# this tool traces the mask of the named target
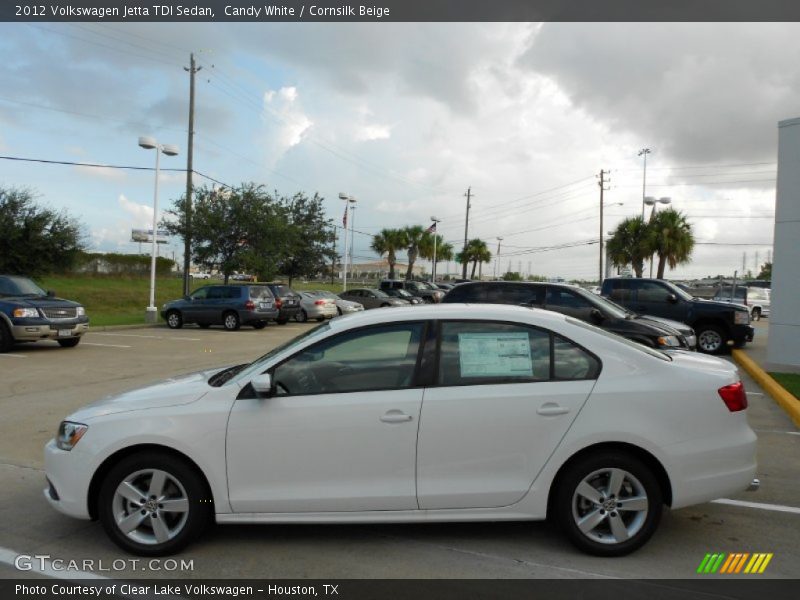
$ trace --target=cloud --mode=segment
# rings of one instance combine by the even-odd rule
[[[119,194],[118,203],[121,209],[131,217],[132,228],[152,228],[153,210],[152,206],[137,203],[130,200],[123,194]]]
[[[355,139],[359,141],[369,141],[387,139],[391,138],[391,126],[387,125],[369,124],[371,125],[362,125],[357,128],[355,134]]]
[[[303,111],[298,100],[299,94],[297,88],[293,86],[286,86],[276,91],[269,90],[263,94],[263,104],[265,113],[264,120],[269,140],[270,159],[273,164],[279,160],[284,153],[301,142],[313,125],[312,121]]]
[[[98,178],[113,181],[122,181],[126,179],[126,174],[124,170],[107,167],[93,167],[81,165],[74,167],[74,170],[82,176],[94,178]]]

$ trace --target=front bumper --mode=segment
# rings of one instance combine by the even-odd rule
[[[755,328],[749,325],[735,325],[731,330],[731,337],[734,343],[752,342],[754,338]]]
[[[42,319],[18,319],[12,326],[11,331],[13,338],[18,341],[29,341],[67,339],[72,338],[79,337],[88,332],[89,328],[88,319],[84,322],[72,320],[63,323],[52,321],[46,321]],[[60,333],[63,331],[68,333]]]
[[[70,451],[61,450],[55,445],[55,440],[51,439],[45,447],[44,453],[46,477],[49,485],[44,490],[44,496],[52,507],[62,513],[71,517],[82,519],[91,519],[88,507],[88,493],[91,476],[88,457],[82,457],[77,447]]]

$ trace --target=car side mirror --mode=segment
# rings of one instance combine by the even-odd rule
[[[55,297],[56,294],[55,293],[53,290],[47,290],[46,294],[48,298],[49,297]]]
[[[590,313],[591,320],[594,324],[598,325],[604,321],[604,317],[601,311],[597,308],[593,308]]]
[[[669,294],[666,298],[667,302],[672,303],[670,304],[675,304],[679,301],[678,300],[677,296],[674,294]]]
[[[258,398],[266,398],[271,396],[273,392],[271,375],[268,373],[264,373],[255,376],[251,379],[250,383]]]

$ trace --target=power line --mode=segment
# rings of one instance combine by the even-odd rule
[[[0,159],[5,160],[28,162],[47,164],[52,164],[72,166],[80,166],[96,168],[101,168],[127,170],[156,171],[154,167],[129,166],[125,165],[111,165],[95,163],[90,163],[71,161],[62,161],[30,158],[9,156],[0,156]],[[186,169],[174,168],[160,168],[159,171],[186,172]]]

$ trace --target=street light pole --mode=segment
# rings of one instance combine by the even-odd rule
[[[345,201],[346,205],[343,220],[343,224],[345,232],[344,243],[344,251],[343,256],[344,260],[343,267],[343,291],[347,291],[347,279],[348,257],[348,216],[351,203],[356,203],[356,198],[343,193],[339,193],[339,199]]]
[[[433,229],[434,244],[433,255],[432,278],[432,282],[436,282],[437,258],[437,234],[438,224],[441,220],[436,218],[435,216],[430,216],[433,223],[432,229]]]
[[[150,283],[149,304],[146,310],[145,319],[147,323],[157,323],[157,309],[155,305],[155,282],[156,272],[157,238],[158,198],[160,168],[159,157],[162,152],[168,156],[175,156],[179,153],[177,146],[171,145],[161,145],[153,138],[144,136],[139,138],[138,142],[139,146],[145,149],[156,149],[155,179],[153,213],[152,230],[151,264]]]
[[[643,156],[644,160],[643,175],[643,181],[642,204],[642,220],[644,220],[645,206],[646,182],[646,175],[647,155],[651,153],[651,150],[648,148],[644,148],[639,151],[638,156]]]
[[[498,245],[497,250],[497,254],[495,258],[494,273],[494,278],[496,281],[497,277],[497,271],[499,260],[499,259],[501,244],[503,237],[497,237]]]

